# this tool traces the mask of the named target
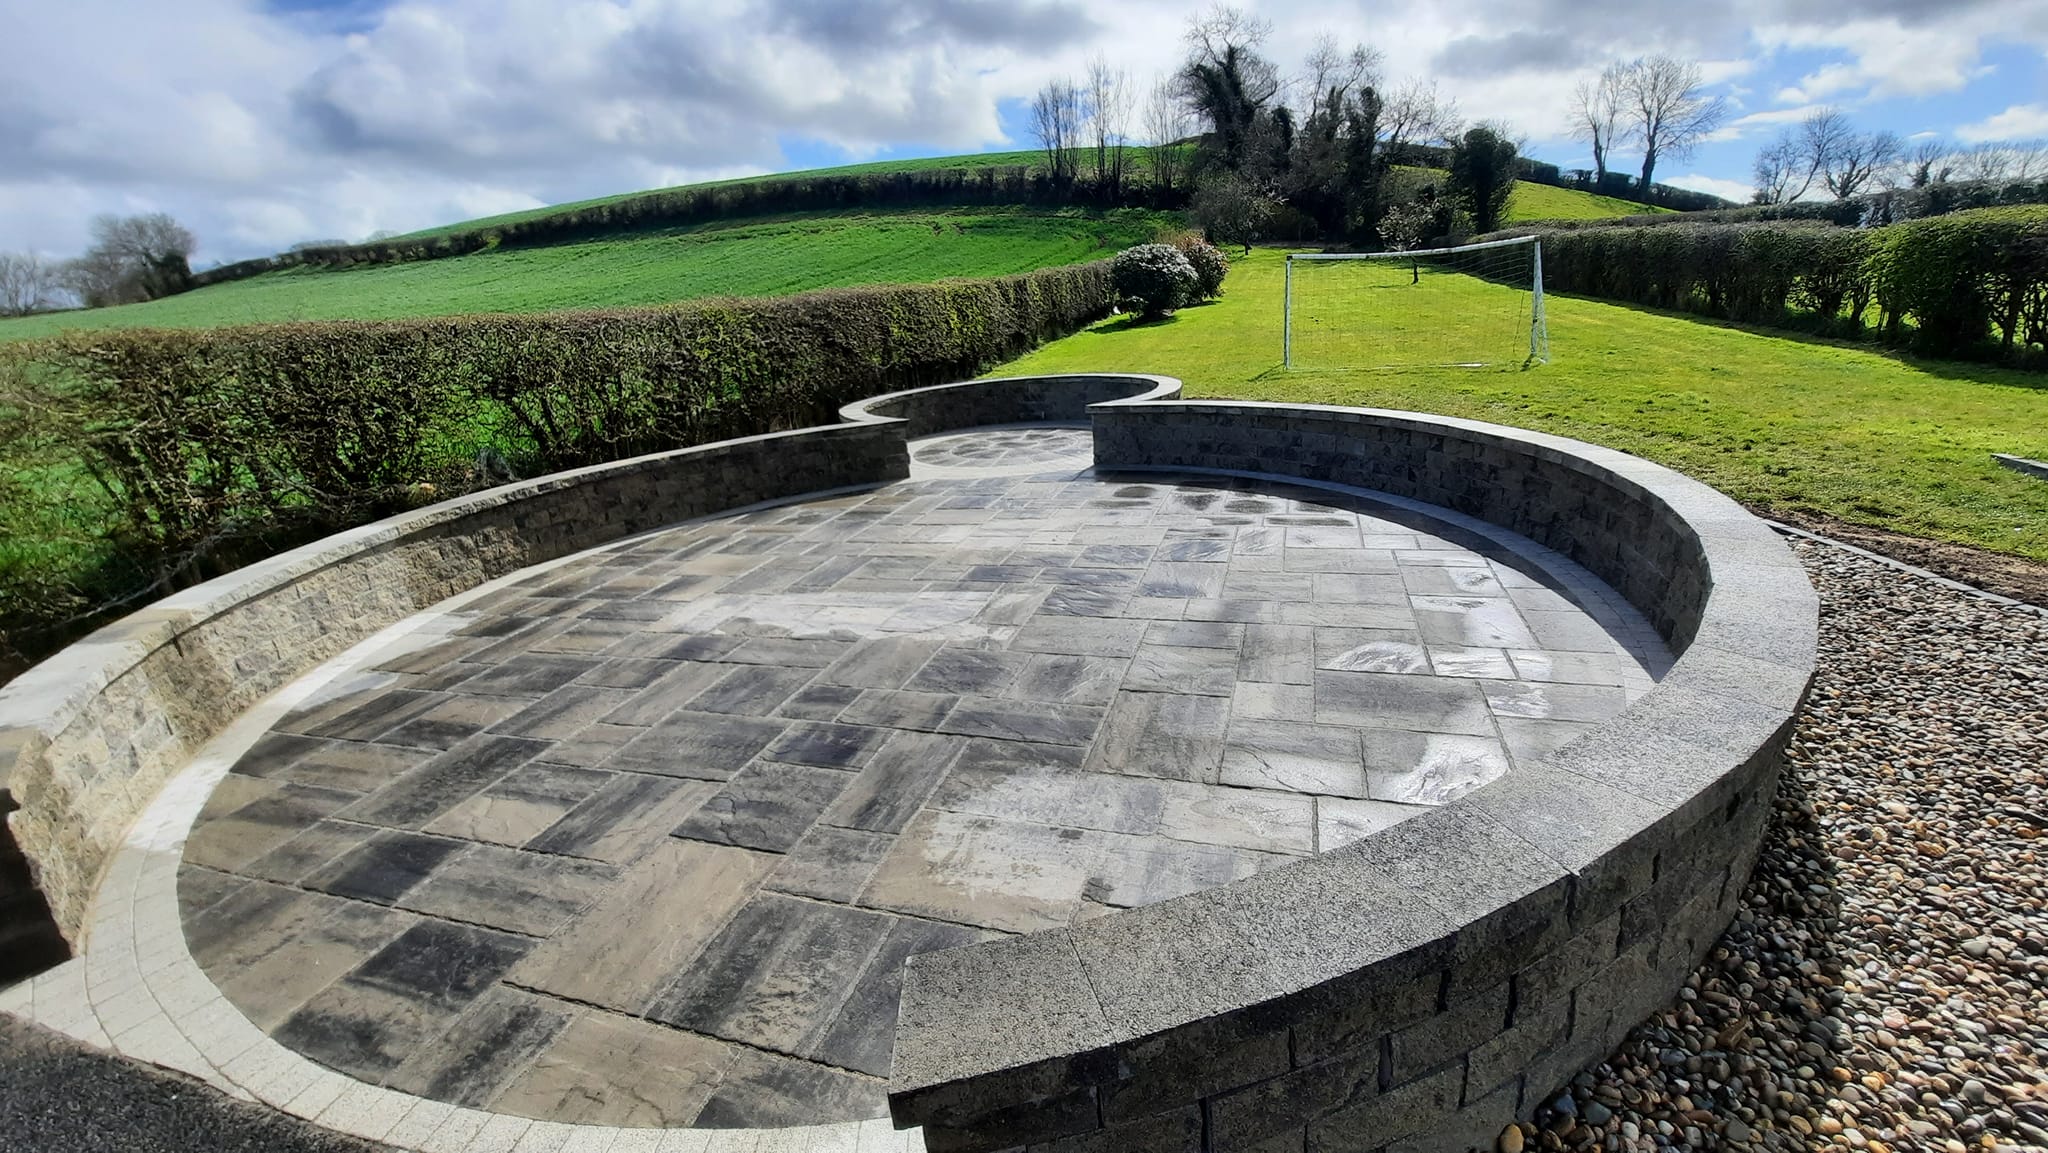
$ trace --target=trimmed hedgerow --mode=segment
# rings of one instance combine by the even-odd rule
[[[48,651],[97,618],[114,606],[188,585],[295,544],[420,503],[510,479],[742,435],[832,422],[839,405],[871,394],[964,378],[1105,315],[1114,299],[1107,261],[991,279],[833,290],[779,298],[699,301],[663,308],[177,330],[84,331],[6,348],[0,390],[0,445],[35,446],[44,484],[0,508],[0,521],[26,532],[56,506],[95,509],[100,547],[45,550],[33,562],[0,569],[0,653]]]
[[[1841,228],[1817,223],[1765,223],[1522,230],[1542,236],[1546,288],[1759,324],[1798,327],[1856,339],[1874,339],[1934,355],[2035,364],[2048,363],[2048,206],[1967,211],[1872,229]]]

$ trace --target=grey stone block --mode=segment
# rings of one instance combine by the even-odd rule
[[[1399,1085],[1414,1081],[1429,1071],[1450,1062],[1508,1030],[1511,987],[1507,982],[1451,1001],[1447,1009],[1393,1034],[1389,1050],[1388,1084]]]
[[[1455,1066],[1351,1106],[1322,1120],[1311,1122],[1308,1128],[1308,1153],[1345,1153],[1387,1145],[1437,1125],[1459,1105],[1464,1069]]]
[[[1358,1102],[1376,1099],[1380,1075],[1380,1055],[1377,1046],[1338,1055],[1253,1086],[1216,1097],[1208,1102],[1210,1148],[1219,1153],[1255,1148],[1276,1135],[1285,1133]]]

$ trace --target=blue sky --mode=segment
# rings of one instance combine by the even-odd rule
[[[0,80],[0,247],[63,256],[80,249],[93,213],[169,210],[200,234],[202,261],[243,258],[311,239],[343,239],[626,190],[852,160],[1029,147],[1020,102],[1049,78],[1077,74],[1100,53],[1146,87],[1177,64],[1192,4],[1173,0],[319,0],[181,0],[177,5],[136,5],[130,0],[0,0],[16,51]],[[1659,166],[1659,180],[1744,197],[1756,149],[1814,107],[1837,106],[1861,127],[1968,142],[1993,137],[2048,137],[2048,5],[2038,0],[1868,0],[1856,7],[1811,0],[1726,0],[1710,5],[1637,0],[1414,0],[1398,5],[1271,0],[1246,5],[1273,25],[1266,52],[1291,74],[1320,33],[1379,49],[1390,84],[1432,77],[1469,119],[1505,119],[1525,137],[1529,153],[1568,168],[1591,164],[1565,127],[1570,88],[1607,60],[1663,51],[1701,62],[1733,114],[1719,138]]]

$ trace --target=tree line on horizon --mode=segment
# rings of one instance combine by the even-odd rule
[[[1866,192],[1883,189],[1921,188],[1953,182],[2023,182],[2048,177],[2048,140],[1993,140],[1965,147],[1932,135],[1909,141],[1888,130],[1859,131],[1843,110],[1830,106],[1812,110],[1798,124],[1786,127],[1760,150],[1753,165],[1755,205],[1789,204],[1823,192],[1840,202]]]
[[[1433,239],[1497,229],[1514,182],[1542,170],[1547,183],[1567,184],[1556,168],[1522,158],[1523,141],[1511,126],[1495,121],[1469,123],[1432,80],[1417,78],[1397,86],[1386,81],[1384,53],[1365,43],[1345,49],[1329,34],[1319,38],[1297,72],[1289,75],[1265,51],[1271,24],[1225,4],[1189,21],[1184,62],[1144,90],[1142,103],[1128,73],[1097,56],[1080,82],[1062,77],[1043,86],[1029,103],[1030,128],[1055,182],[1090,183],[1114,193],[1130,180],[1127,145],[1142,138],[1155,183],[1188,191],[1193,219],[1218,241],[1242,245],[1269,237],[1405,248]],[[1651,201],[1658,161],[1686,153],[1725,119],[1724,103],[1707,95],[1699,65],[1662,55],[1612,64],[1586,96],[1605,102],[1587,110],[1598,171],[1571,183]],[[1632,145],[1642,149],[1641,179],[1613,181],[1606,164],[1615,151]],[[1443,169],[1440,179],[1396,178],[1401,167]]]

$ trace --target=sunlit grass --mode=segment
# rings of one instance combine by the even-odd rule
[[[1547,300],[1553,364],[1528,370],[1424,369],[1373,372],[1281,369],[1281,252],[1258,250],[1234,267],[1222,299],[1149,326],[1114,318],[996,369],[997,374],[1073,371],[1143,371],[1178,376],[1195,396],[1342,404],[1437,412],[1558,433],[1636,453],[1687,472],[1758,508],[1801,512],[2048,561],[2048,485],[2005,470],[1990,459],[1994,451],[2048,457],[2048,376],[1973,364],[1909,359],[1871,348],[1796,337],[1588,300],[1552,296]],[[1423,318],[1448,327],[1459,323],[1455,314]]]

